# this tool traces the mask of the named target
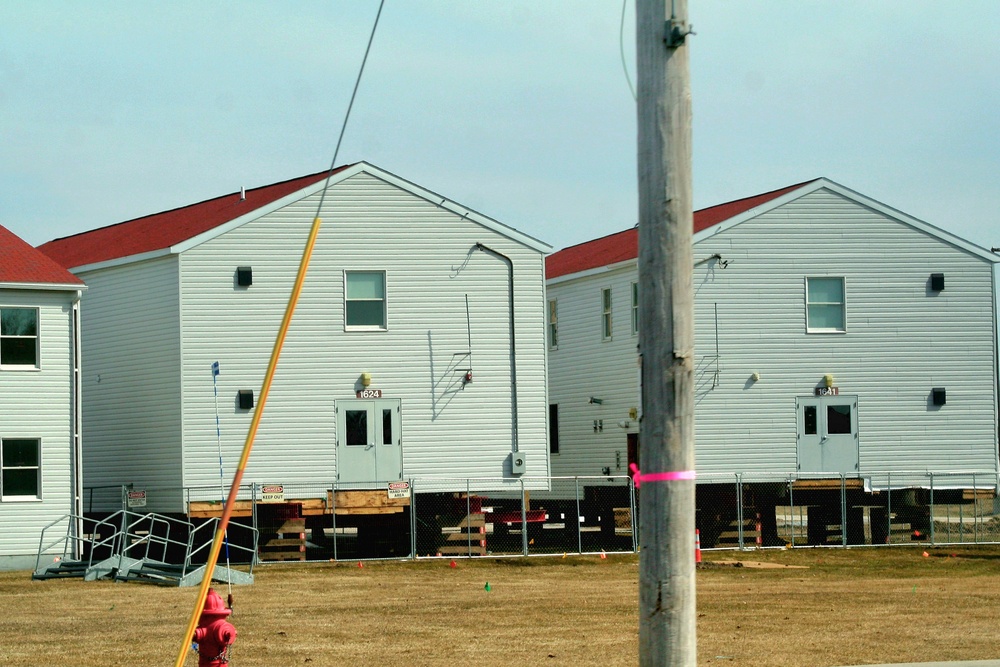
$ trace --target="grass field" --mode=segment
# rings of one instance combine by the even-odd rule
[[[637,556],[501,559],[478,560],[403,562],[273,565],[258,568],[255,585],[234,588],[234,624],[239,632],[231,663],[234,667],[436,665],[636,665],[638,660]],[[929,549],[908,547],[887,549],[799,549],[779,551],[705,553],[706,565],[697,571],[699,665],[822,666],[1000,657],[1000,548]],[[6,667],[142,665],[173,665],[198,589],[72,580],[32,582],[28,572],[0,572],[0,663]],[[196,665],[197,657],[191,652],[185,664]]]

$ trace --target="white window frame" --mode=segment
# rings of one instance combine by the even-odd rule
[[[547,303],[547,319],[548,341],[549,349],[553,350],[558,349],[558,308],[557,299],[550,299]]]
[[[805,307],[806,329],[806,333],[842,334],[847,332],[847,288],[845,276],[806,276],[804,282],[804,297]],[[810,302],[809,297],[809,282],[812,280],[839,280],[841,284],[841,300],[837,302]],[[811,306],[823,306],[827,307],[840,306],[843,324],[843,328],[823,327],[811,326],[809,314]]]
[[[613,337],[613,304],[612,291],[611,287],[605,287],[601,289],[601,310],[602,314],[601,321],[601,333],[603,341],[610,341]]]
[[[388,327],[388,287],[387,274],[385,270],[350,269],[343,272],[344,299],[343,303],[344,313],[344,327],[345,331],[386,331]],[[382,321],[381,325],[366,325],[350,324],[348,321],[348,305],[350,301],[377,301],[374,299],[348,299],[348,283],[351,275],[359,275],[361,274],[380,274],[382,277],[382,286],[383,294],[380,300],[382,304]]]
[[[5,306],[0,306],[0,311],[10,309],[29,310],[33,310],[35,314],[35,336],[22,336],[4,335],[0,329],[0,340],[5,339],[22,339],[33,338],[35,343],[35,359],[34,364],[20,364],[4,363],[0,353],[0,369],[5,370],[36,370],[40,369],[40,339],[41,329],[39,308],[30,306],[16,305],[7,305]]]
[[[5,437],[0,439],[0,501],[7,502],[11,502],[38,501],[42,499],[42,490],[41,457],[42,451],[40,438],[26,437]],[[26,466],[7,466],[3,459],[3,443],[6,441],[15,441],[32,441],[36,444],[37,465],[28,467]],[[30,470],[33,469],[36,471],[36,495],[9,495],[3,483],[3,474],[8,470]]]
[[[638,286],[638,282],[634,280],[631,284],[631,332],[633,336],[638,335],[639,321],[639,309]]]

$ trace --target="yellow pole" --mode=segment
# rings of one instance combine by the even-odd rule
[[[313,222],[309,237],[300,264],[297,277],[273,348],[269,364],[258,401],[234,478],[214,538],[208,558],[204,575],[194,607],[174,667],[182,667],[189,649],[190,643],[202,611],[207,592],[211,584],[213,571],[221,549],[222,540],[229,523],[243,476],[267,399],[276,369],[278,360],[298,301],[321,224],[321,220],[317,215]]]

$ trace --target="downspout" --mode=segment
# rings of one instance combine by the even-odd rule
[[[519,452],[518,429],[518,407],[516,365],[516,344],[514,311],[514,270],[512,260],[507,256],[478,242],[474,245],[476,249],[490,254],[503,260],[508,266],[509,316],[510,354],[510,368],[512,399],[512,452]]]
[[[83,484],[82,441],[81,352],[80,304],[82,297],[82,290],[78,290],[72,302],[71,313],[72,356],[71,387],[72,413],[71,420],[73,451],[73,489],[72,512],[77,516],[75,529],[77,538],[76,549],[82,552],[82,544],[80,540],[83,534]],[[80,558],[82,553],[74,553],[75,557]]]

